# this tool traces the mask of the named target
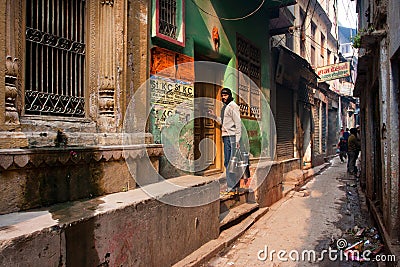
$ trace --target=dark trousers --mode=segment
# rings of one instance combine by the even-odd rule
[[[356,161],[358,157],[359,152],[357,151],[348,151],[347,154],[348,156],[347,171],[351,174],[357,175],[358,170],[357,169],[356,165]]]
[[[347,157],[347,152],[345,151],[340,151],[339,156],[341,161],[344,162],[344,159],[348,158]]]
[[[230,160],[233,155],[235,155],[236,147],[236,140],[235,136],[223,136],[224,150],[224,165],[226,169],[226,177],[228,190],[234,190],[238,187],[239,183],[239,178],[238,178],[236,173],[229,172],[229,168],[228,167]]]

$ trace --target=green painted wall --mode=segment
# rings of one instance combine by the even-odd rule
[[[270,75],[270,54],[268,29],[269,17],[268,11],[265,5],[252,15],[244,19],[234,20],[225,20],[217,18],[239,18],[251,13],[253,11],[258,8],[259,3],[255,1],[231,0],[215,0],[211,1],[195,0],[185,0],[185,18],[186,26],[185,47],[181,47],[163,41],[156,38],[152,38],[152,45],[156,45],[196,58],[195,56],[200,55],[210,60],[224,64],[236,69],[236,36],[239,34],[261,49],[261,87],[267,102],[263,106],[262,117],[262,133],[258,129],[258,121],[243,119],[244,124],[249,134],[250,148],[250,152],[255,156],[259,156],[261,151],[262,146],[267,147],[270,134],[270,114],[267,107],[269,103]],[[214,45],[212,39],[212,30],[215,25],[219,29],[220,45],[218,53],[214,49]],[[237,83],[236,79],[232,79],[228,70],[225,74],[224,85],[236,91]],[[261,136],[263,136],[264,143],[260,144]],[[263,151],[269,156],[269,151]],[[155,10],[153,7],[153,15]]]

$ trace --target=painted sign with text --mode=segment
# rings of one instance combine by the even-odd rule
[[[350,76],[350,62],[344,62],[336,64],[335,64],[322,67],[316,68],[316,72],[319,77],[318,82],[322,82],[337,79],[346,77]]]
[[[180,124],[185,125],[194,118],[194,88],[193,83],[189,82],[152,75],[150,78],[151,106],[152,105],[151,117],[152,123],[152,131],[156,142],[160,142],[162,129],[170,124]]]

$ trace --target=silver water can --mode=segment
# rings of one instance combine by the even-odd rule
[[[237,165],[237,173],[238,177],[243,177],[243,175],[245,172],[248,165],[247,162],[246,162],[242,160],[243,161],[239,161]]]
[[[249,153],[247,152],[242,152],[242,159],[244,163],[242,164],[246,166],[243,166],[240,174],[243,179],[247,179],[250,178],[250,170]]]
[[[234,156],[234,157],[231,158],[228,165],[227,170],[230,173],[235,173],[237,172],[238,158]]]
[[[242,152],[242,160],[248,164],[249,164],[249,153],[247,152]]]

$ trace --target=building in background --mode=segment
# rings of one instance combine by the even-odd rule
[[[279,114],[277,119],[278,151],[280,135],[285,136],[287,129],[291,129],[286,125],[294,125],[294,142],[289,143],[295,147],[293,155],[301,159],[301,163],[304,168],[321,164],[327,156],[335,153],[333,146],[337,143],[339,128],[338,112],[339,108],[339,97],[337,93],[339,89],[339,81],[335,79],[328,79],[320,82],[317,73],[317,68],[339,63],[337,26],[336,21],[337,15],[333,1],[300,1],[289,10],[294,18],[293,26],[273,37],[272,42],[280,51],[277,65],[275,78],[276,86],[272,85],[272,99],[282,106],[287,107],[287,98],[293,98],[293,109],[286,113],[292,112],[293,116],[284,116],[292,120],[284,122],[282,131],[279,127]],[[286,62],[282,63],[283,53],[287,53]],[[282,86],[288,91],[283,93]],[[276,108],[278,114],[280,109]],[[294,75],[297,71],[298,75]]]
[[[348,96],[352,96],[353,94],[354,86],[356,78],[358,54],[358,49],[354,48],[352,39],[356,36],[358,30],[340,26],[339,27],[339,39],[338,39],[340,47],[339,49],[340,53],[344,60],[350,62],[351,76],[344,78],[340,79],[340,94]]]

